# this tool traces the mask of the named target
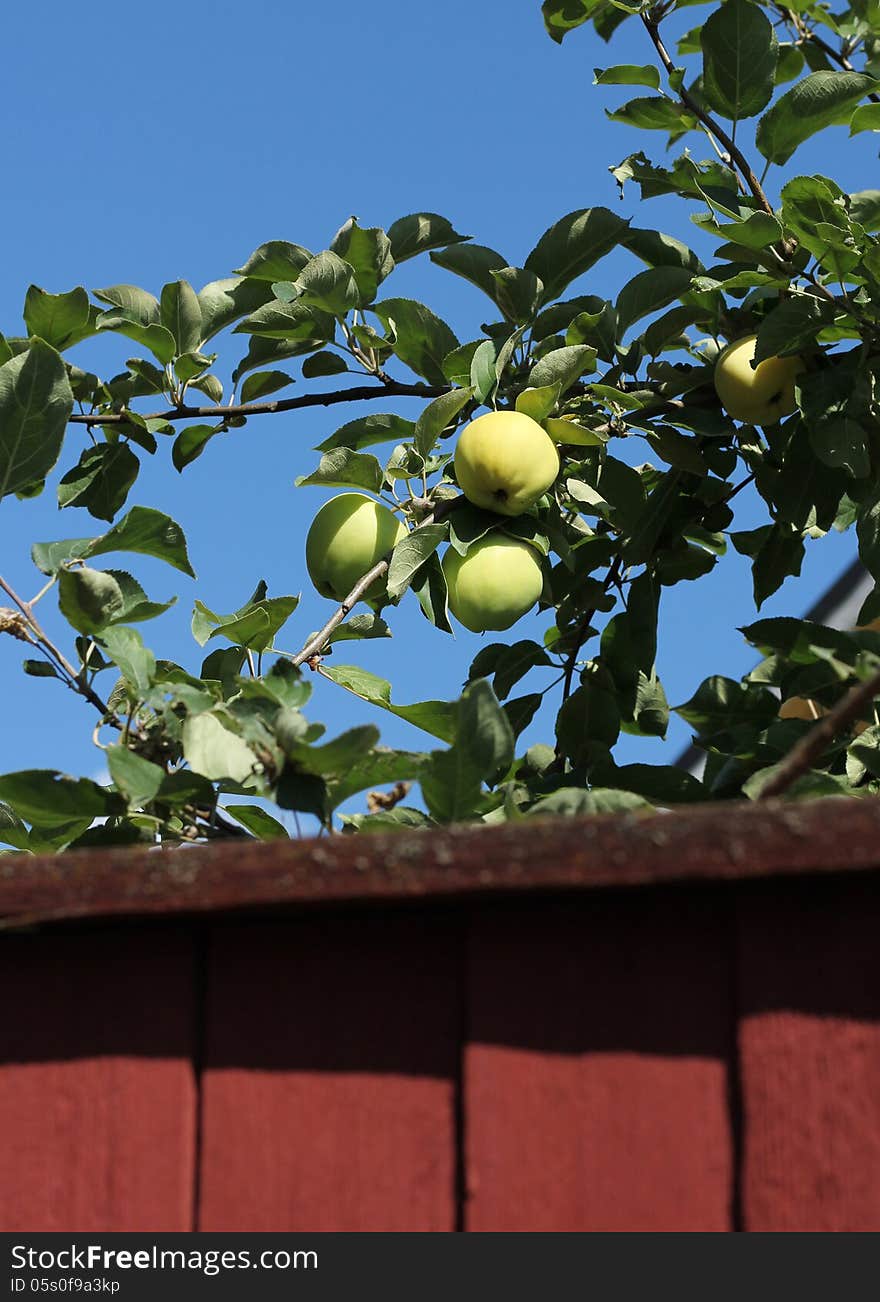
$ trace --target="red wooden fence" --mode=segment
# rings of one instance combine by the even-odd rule
[[[810,805],[703,809],[668,815],[532,824],[391,838],[351,838],[169,853],[84,854],[48,860],[0,859],[0,1230],[689,1230],[879,1230],[880,1218],[880,802],[827,800]]]

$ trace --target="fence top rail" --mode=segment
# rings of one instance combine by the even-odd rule
[[[880,869],[880,799],[829,798],[805,803],[717,804],[639,815],[521,821],[494,826],[462,826],[426,832],[328,837],[267,842],[227,842],[191,849],[90,850],[49,857],[0,855],[0,928],[67,919],[118,915],[197,914],[277,906],[305,906],[349,901],[398,900],[583,889],[691,880],[718,881],[787,875]]]

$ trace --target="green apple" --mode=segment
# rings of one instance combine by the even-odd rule
[[[514,410],[484,414],[466,426],[459,438],[455,455],[456,478],[465,496],[475,505],[508,516],[517,516],[529,508],[553,483],[559,472],[559,457],[553,441],[541,426],[529,416]]]
[[[476,633],[507,629],[531,609],[539,598],[543,587],[541,556],[531,544],[494,531],[472,545],[464,557],[451,547],[444,554],[442,565],[448,588],[450,611],[465,627]]]
[[[350,492],[336,496],[320,508],[311,525],[306,539],[306,563],[311,580],[320,594],[341,603],[358,582],[377,562],[386,557],[408,531],[388,508],[362,493]],[[384,592],[385,582],[379,578],[367,591],[364,600],[374,600]]]
[[[724,409],[731,418],[753,425],[769,425],[796,411],[795,378],[805,367],[800,356],[784,357],[773,356],[761,361],[754,369],[751,364],[755,356],[756,336],[752,335],[731,344],[721,352],[715,367],[714,380],[717,394]]]

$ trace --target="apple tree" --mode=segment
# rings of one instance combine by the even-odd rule
[[[672,805],[701,800],[879,790],[880,589],[867,596],[856,631],[840,632],[797,618],[760,618],[760,608],[828,532],[854,529],[867,571],[880,577],[880,429],[875,389],[880,352],[880,189],[848,193],[829,175],[798,172],[798,148],[843,123],[851,134],[880,130],[880,7],[872,0],[832,8],[815,0],[729,0],[692,9],[695,0],[545,0],[542,20],[553,41],[582,41],[585,65],[604,44],[642,50],[637,62],[598,67],[583,96],[585,133],[592,113],[646,132],[646,146],[610,167],[619,187],[674,200],[675,230],[658,231],[597,206],[552,220],[520,267],[429,211],[399,217],[383,229],[348,220],[321,250],[273,239],[198,293],[189,283],[26,292],[23,330],[0,337],[0,496],[36,497],[61,457],[58,503],[78,521],[60,539],[33,543],[36,596],[22,596],[0,575],[0,634],[8,683],[23,651],[23,672],[77,693],[110,775],[107,785],[45,769],[0,776],[0,842],[14,853],[108,844],[287,836],[279,810],[314,815],[324,830],[363,831]],[[323,629],[296,628],[297,597],[259,588],[221,613],[195,602],[192,654],[183,665],[167,659],[150,623],[168,607],[147,595],[136,573],[142,555],[191,576],[184,522],[128,500],[145,458],[160,458],[181,474],[231,428],[345,403],[361,410],[303,459],[299,483],[339,490],[314,523],[301,574],[330,600]],[[671,709],[655,666],[658,625],[671,584],[698,585],[729,546],[751,560],[756,618],[742,631],[759,663],[740,681],[714,675],[676,707],[708,758],[701,779],[670,765],[617,763],[619,735],[664,736]],[[426,645],[462,628],[481,634],[460,700],[399,703],[391,683],[357,666],[357,641],[390,636],[400,602],[421,607]],[[483,291],[486,318],[460,340],[430,305],[394,292],[395,267],[422,258]],[[373,705],[377,721],[326,739],[310,700],[316,679]],[[125,337],[133,354],[122,373],[103,377],[66,360],[67,349],[108,332]],[[619,248],[639,266],[611,301],[590,291],[590,268]],[[423,750],[383,748],[379,724],[389,711],[422,732]],[[43,630],[41,605],[56,601],[70,634],[61,646]],[[736,516],[744,488],[760,499],[764,523],[744,529]],[[536,604],[545,621],[541,641],[517,636],[517,619]],[[543,704],[547,741],[526,747],[519,740]],[[339,807],[361,794],[361,813],[338,815]],[[284,397],[293,369],[306,386]]]

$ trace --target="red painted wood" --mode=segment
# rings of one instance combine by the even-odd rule
[[[740,1046],[744,1116],[743,1200],[745,1228],[756,1231],[880,1231],[880,893],[877,882],[838,879],[750,889],[740,911],[739,958],[741,995]]]
[[[407,912],[392,916],[326,917],[282,923],[244,923],[215,929],[211,964],[203,1102],[200,1229],[252,1231],[449,1231],[455,1229],[455,1095],[460,1027],[457,933],[441,916]]]
[[[475,1231],[721,1231],[731,1229],[732,1147],[727,1101],[731,987],[729,935],[715,907],[700,892],[645,892],[576,898],[563,902],[537,901],[527,908],[490,907],[475,915],[470,937],[468,995],[470,1011],[465,1074],[467,1181],[467,1229]]]
[[[180,928],[152,928],[7,936],[0,943],[0,1229],[4,1231],[186,1231],[192,1229],[196,1100],[192,1060],[194,1026],[192,941]]]

